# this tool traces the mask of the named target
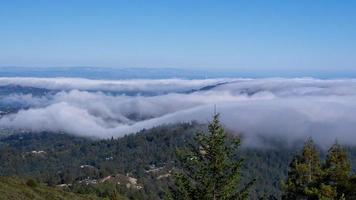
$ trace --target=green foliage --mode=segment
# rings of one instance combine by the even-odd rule
[[[182,199],[217,200],[248,199],[248,190],[253,182],[250,182],[240,189],[239,189],[241,177],[240,170],[241,172],[242,159],[236,159],[240,141],[238,138],[231,138],[228,140],[227,135],[220,123],[218,115],[215,115],[212,122],[208,126],[208,134],[198,133],[195,138],[196,144],[189,149],[178,152],[182,166],[182,169],[175,173],[175,183],[176,187],[172,189],[171,199]]]
[[[0,200],[46,200],[50,199],[57,200],[69,200],[67,199],[76,200],[97,200],[102,199],[94,196],[84,195],[77,194],[60,190],[55,188],[46,186],[41,184],[36,184],[35,188],[33,184],[34,182],[33,180],[24,182],[23,180],[15,178],[4,177],[0,177]]]
[[[346,189],[349,183],[349,178],[351,171],[351,165],[349,160],[348,160],[346,151],[340,145],[336,143],[329,150],[326,159],[324,167],[324,179],[323,181],[331,187],[335,188],[335,192],[337,193],[337,197],[340,198],[346,194],[347,193]]]
[[[328,151],[324,164],[321,165],[319,154],[312,140],[308,139],[304,146],[302,153],[300,155],[296,155],[290,166],[288,173],[288,178],[284,185],[284,190],[285,192],[282,199],[291,200],[305,199],[310,200],[344,200],[348,199],[353,200],[355,197],[356,186],[353,182],[353,178],[349,176],[351,172],[351,166],[346,150],[336,143]]]
[[[169,177],[157,179],[158,175],[167,174],[176,167],[180,168],[177,161],[176,149],[190,148],[189,144],[193,143],[197,132],[206,132],[208,126],[195,123],[183,123],[181,124],[171,124],[140,131],[139,133],[129,135],[116,139],[95,140],[91,139],[71,136],[67,134],[42,132],[43,133],[22,133],[0,137],[0,176],[8,176],[31,177],[39,182],[54,186],[60,184],[73,184],[68,190],[85,194],[94,194],[100,197],[108,197],[114,189],[130,199],[162,199],[169,187],[174,183]],[[267,148],[254,148],[246,146],[240,149],[240,156],[246,158],[241,165],[241,184],[246,184],[248,180],[257,179],[250,191],[250,200],[263,199],[280,199],[282,193],[280,181],[286,179],[289,163],[293,158],[296,149],[300,149],[302,142],[298,141],[294,144],[286,144],[284,140],[279,138],[261,138]],[[138,179],[139,184],[143,186],[142,190],[127,189],[124,185],[100,183],[96,185],[75,184],[87,178],[99,180],[110,175],[117,174],[128,175]],[[346,189],[347,193],[346,197],[352,200],[351,195],[356,199],[356,176],[349,181]],[[349,146],[346,150],[352,165],[356,173],[356,148]],[[147,173],[151,166],[163,169],[158,173]],[[44,154],[31,154],[33,150],[37,151],[41,150],[47,152]],[[90,165],[94,168],[80,169],[80,165]],[[229,136],[225,139],[232,145],[233,138]],[[236,156],[233,161],[238,161],[240,157]]]
[[[318,199],[320,189],[318,183],[322,176],[321,164],[320,161],[319,154],[314,144],[312,139],[308,139],[305,143],[302,151],[300,155],[296,155],[290,165],[288,173],[288,178],[284,185],[285,195],[281,198],[286,200],[301,199]]]

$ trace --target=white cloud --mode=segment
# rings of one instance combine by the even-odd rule
[[[144,92],[153,90],[150,86],[154,85],[154,91],[159,93],[161,88],[168,89],[164,85],[168,83],[170,93],[151,96],[140,96],[111,95],[100,92],[81,91],[76,89],[99,90],[106,90],[111,81],[105,81],[104,85],[99,81],[80,79],[80,82],[85,82],[85,87],[77,83],[78,79],[66,79],[68,87],[64,87],[62,83],[58,85],[51,83],[64,80],[46,79],[52,81],[43,87],[49,89],[69,89],[57,93],[39,97],[28,95],[8,95],[5,99],[19,102],[32,107],[27,110],[22,110],[14,114],[7,115],[0,119],[0,127],[29,129],[36,131],[44,130],[55,131],[62,131],[76,135],[105,138],[113,136],[118,137],[147,128],[162,124],[196,120],[203,122],[209,121],[213,111],[213,105],[216,104],[226,127],[236,132],[243,133],[247,144],[258,144],[260,135],[266,137],[277,136],[285,139],[286,143],[311,136],[321,144],[331,144],[336,138],[340,141],[347,144],[356,145],[356,86],[356,80],[351,79],[337,80],[321,80],[308,78],[302,79],[279,79],[233,79],[230,83],[221,85],[205,90],[189,93],[171,93],[174,91],[188,91],[223,81],[221,80],[164,80],[140,80],[114,81],[117,88],[130,88],[127,84],[132,85]],[[23,86],[42,87],[36,79],[18,80],[14,79],[0,79],[0,85],[13,84],[19,84]]]

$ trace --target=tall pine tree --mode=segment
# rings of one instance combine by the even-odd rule
[[[242,200],[248,198],[248,190],[253,182],[250,182],[240,188],[241,184],[240,168],[243,160],[238,158],[238,149],[240,145],[240,140],[235,137],[229,138],[220,123],[218,114],[216,114],[208,127],[209,132],[207,134],[201,133],[197,134],[196,139],[196,145],[192,146],[190,150],[181,150],[178,154],[181,159],[181,168],[175,175],[175,187],[173,188],[169,199],[202,200]]]
[[[325,182],[325,184],[329,185],[336,189],[337,195],[338,198],[342,198],[341,197],[346,195],[350,177],[351,169],[351,165],[348,159],[347,154],[345,150],[342,146],[337,143],[336,142],[329,150],[325,162],[323,169],[324,173],[324,178],[323,182]]]
[[[306,200],[329,199],[333,199],[335,196],[335,192],[333,188],[327,185],[321,184],[322,174],[321,164],[319,154],[313,141],[310,137],[305,143],[302,151],[300,155],[296,155],[290,165],[288,173],[288,179],[283,183],[284,193],[281,199],[288,200],[300,200],[304,199]]]

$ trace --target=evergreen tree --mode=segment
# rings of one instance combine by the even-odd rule
[[[324,179],[323,181],[327,184],[335,188],[336,189],[338,198],[340,198],[346,194],[346,189],[349,183],[351,169],[351,165],[348,159],[347,154],[344,148],[340,145],[336,143],[329,149],[323,169],[324,169]]]
[[[322,177],[322,172],[319,154],[314,144],[313,140],[310,137],[305,143],[302,151],[300,155],[296,155],[290,165],[288,173],[288,177],[286,181],[283,185],[284,189],[284,193],[282,199],[289,200],[293,200],[306,199],[310,200],[317,199],[332,199],[335,195],[334,189],[329,186],[319,184]]]
[[[242,159],[238,159],[237,154],[240,143],[239,139],[234,137],[228,139],[227,135],[219,121],[219,116],[217,113],[208,127],[209,132],[206,134],[202,133],[198,133],[195,140],[197,144],[193,146],[188,150],[181,150],[178,154],[180,158],[182,167],[175,175],[175,188],[171,191],[170,199],[201,200],[233,200],[248,199],[248,190],[253,182],[249,182],[240,189],[241,183],[240,168],[243,161]]]

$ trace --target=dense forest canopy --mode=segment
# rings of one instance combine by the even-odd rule
[[[95,140],[58,133],[43,132],[37,133],[19,133],[1,137],[0,142],[0,176],[8,176],[31,177],[37,181],[52,186],[60,185],[73,192],[103,196],[110,194],[114,188],[121,194],[133,199],[164,199],[169,186],[173,184],[171,177],[171,170],[179,166],[176,150],[194,145],[194,138],[198,132],[207,132],[206,125],[193,122],[160,126],[151,129],[143,130],[135,134],[116,139]],[[288,172],[288,167],[293,158],[302,148],[304,141],[297,142],[294,146],[288,146],[277,139],[266,139],[267,148],[253,148],[244,146],[242,138],[241,158],[245,159],[241,168],[242,183],[246,183],[250,180],[256,179],[249,193],[251,199],[273,196],[280,199],[282,192],[282,181],[286,180]],[[356,148],[347,147],[347,154],[354,172],[356,164]],[[326,158],[327,153],[324,149],[318,148],[322,158]]]

